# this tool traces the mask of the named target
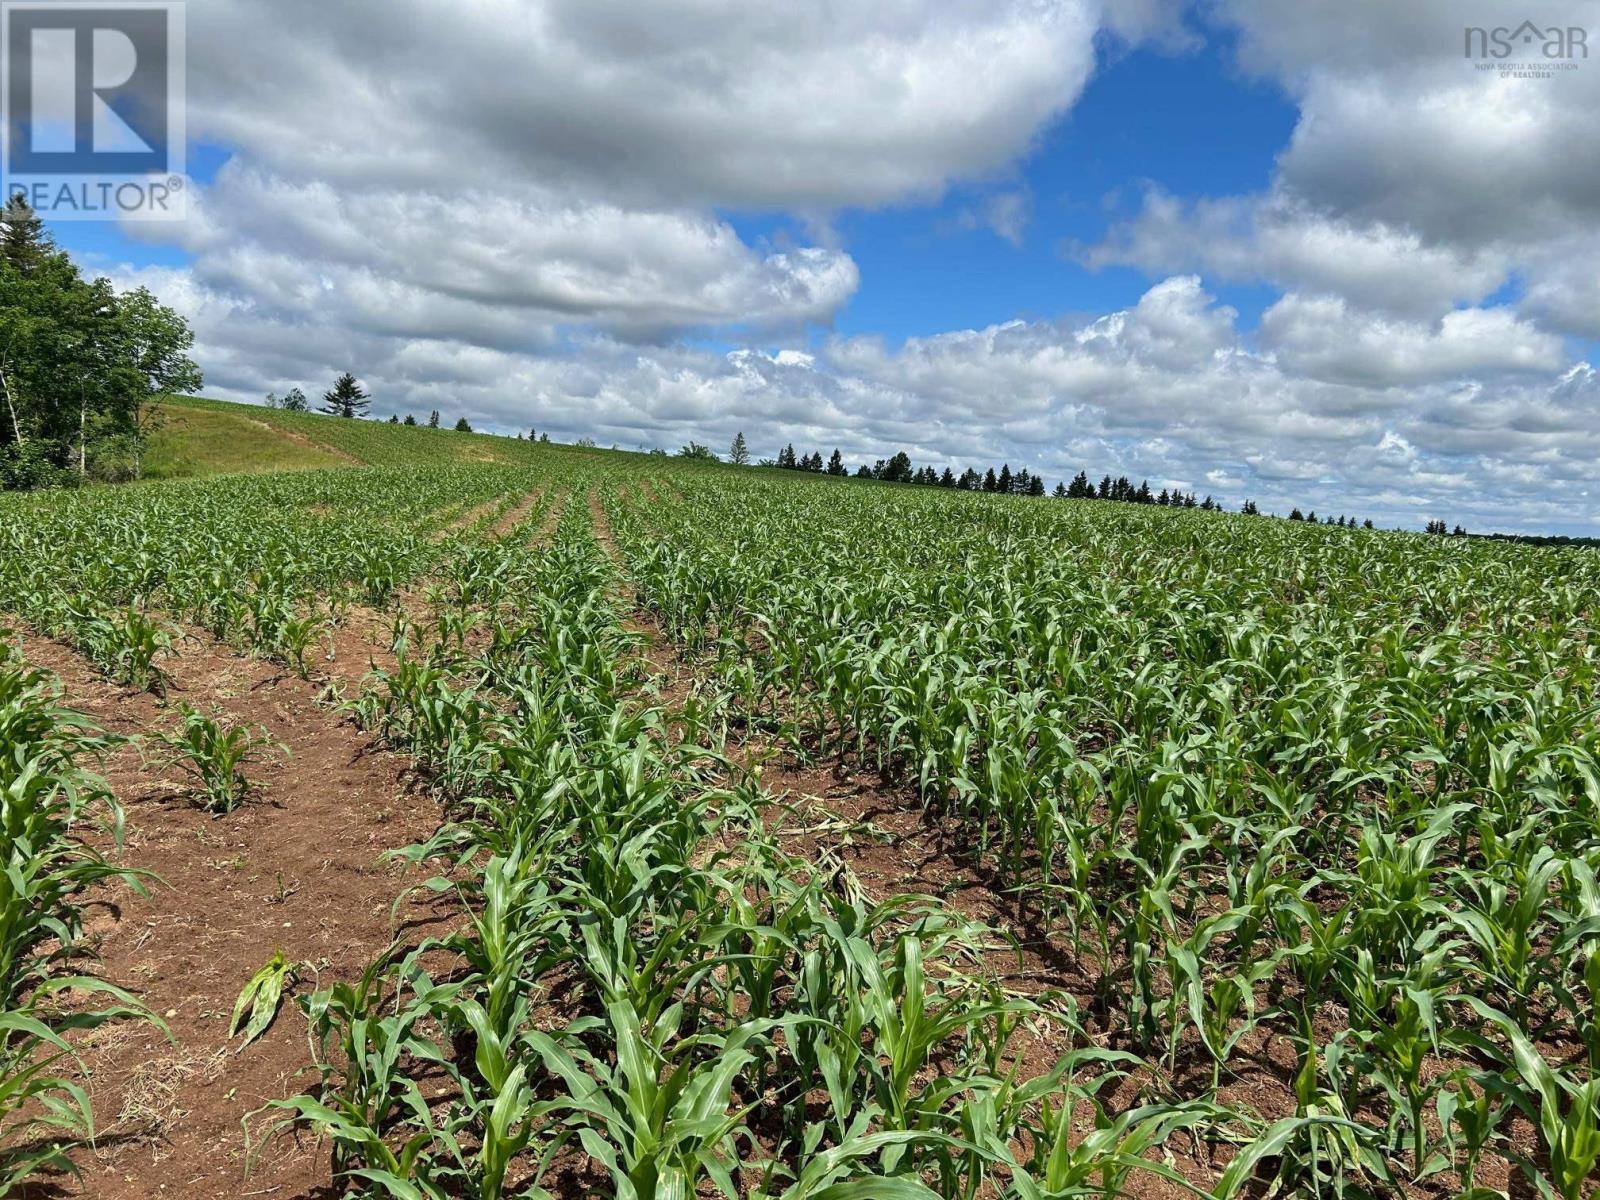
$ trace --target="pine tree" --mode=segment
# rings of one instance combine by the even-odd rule
[[[392,425],[398,425],[400,422],[398,415],[392,413],[388,423]],[[518,436],[520,437],[520,432]]]
[[[472,427],[464,416],[459,418],[454,427],[455,431],[461,433],[469,433],[473,432]]]
[[[947,466],[944,470],[939,480],[939,486],[948,489],[953,489],[956,485],[956,479],[951,468]]]
[[[827,472],[830,476],[841,477],[846,475],[847,471],[842,461],[842,456],[839,449],[835,447],[828,462]]]
[[[55,251],[55,244],[45,229],[43,223],[21,194],[14,193],[0,212],[0,255],[10,267],[23,274],[30,273],[45,262]]]
[[[1034,475],[1030,475],[1028,480],[1026,492],[1027,496],[1036,498],[1045,496],[1045,487],[1042,476]]]
[[[731,444],[729,454],[729,462],[735,465],[743,466],[749,464],[749,453],[745,438],[741,430],[735,436]]]
[[[1114,486],[1113,481],[1110,475],[1106,473],[1099,485],[1097,498],[1101,500],[1108,500],[1113,498],[1112,495]]]
[[[1011,494],[1014,484],[1012,474],[1008,464],[1003,464],[997,480],[996,492],[1000,494]]]
[[[414,416],[410,414],[407,414],[402,423],[406,426],[415,427],[417,422]]]
[[[324,394],[322,409],[324,413],[350,419],[365,415],[370,405],[370,397],[352,374],[346,372],[340,376],[332,389]]]
[[[784,469],[795,469],[797,465],[795,453],[791,442],[778,454],[777,467]]]
[[[1053,493],[1054,498],[1060,499],[1064,499],[1068,497],[1068,490],[1067,485],[1059,480]]]
[[[998,490],[999,484],[995,473],[992,467],[987,470],[983,479],[982,490],[987,493],[994,493]]]

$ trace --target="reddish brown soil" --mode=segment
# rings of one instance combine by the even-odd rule
[[[359,730],[315,702],[317,687],[204,642],[165,664],[175,678],[170,698],[266,729],[288,752],[248,770],[257,792],[232,814],[212,816],[193,806],[177,770],[145,765],[134,747],[116,751],[104,771],[128,811],[128,836],[121,862],[159,875],[145,898],[117,886],[96,893],[87,924],[101,954],[100,973],[138,994],[171,1027],[171,1041],[151,1026],[124,1022],[90,1035],[83,1047],[99,1130],[97,1144],[76,1154],[84,1179],[48,1181],[38,1194],[105,1198],[263,1196],[286,1198],[319,1196],[330,1182],[328,1148],[282,1138],[267,1146],[247,1177],[243,1119],[255,1109],[315,1084],[303,1015],[289,1002],[262,1039],[240,1051],[226,1028],[237,993],[276,949],[307,965],[298,992],[354,977],[389,944],[396,928],[389,909],[404,885],[380,855],[432,832],[436,807],[409,787],[401,758],[373,750]],[[110,687],[72,651],[31,636],[21,641],[25,659],[60,676],[68,702],[117,734],[136,736],[175,725],[176,711],[151,696]]]

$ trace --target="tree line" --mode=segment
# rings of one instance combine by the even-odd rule
[[[118,292],[107,278],[88,279],[56,243],[21,196],[13,196],[0,211],[0,456],[0,488],[25,489],[74,484],[89,480],[138,478],[147,444],[159,421],[158,400],[165,394],[197,392],[203,383],[200,369],[187,357],[194,338],[185,321],[144,287]]]
[[[829,475],[996,494],[1126,503],[1222,512],[1225,507],[1208,494],[1199,499],[1196,493],[1174,488],[1152,491],[1147,480],[1135,485],[1128,477],[1105,474],[1096,484],[1087,471],[1079,471],[1070,482],[1057,482],[1053,491],[1047,492],[1044,478],[1023,468],[1014,472],[1008,463],[981,472],[969,467],[958,475],[948,466],[941,471],[930,465],[915,469],[909,455],[903,451],[850,472],[836,447],[825,463],[820,451],[797,455],[791,442],[773,459],[759,460],[757,466]],[[1344,516],[1319,518],[1295,508],[1287,519],[1347,528],[1358,528],[1358,518]],[[728,461],[736,465],[748,465],[751,461],[746,439],[740,431],[730,446]],[[678,453],[682,457],[719,461],[719,456],[693,440]],[[1239,509],[1244,515],[1261,516],[1258,504],[1247,498]],[[1375,527],[1369,518],[1359,524],[1368,530]]]

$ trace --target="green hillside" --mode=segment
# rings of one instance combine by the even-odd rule
[[[286,412],[263,407],[194,397],[173,397],[162,405],[163,420],[147,451],[144,476],[153,479],[185,478],[223,474],[298,470],[355,465],[399,465],[446,462],[481,462],[528,463],[533,456],[533,443],[512,438],[363,420],[353,421],[317,414]]]

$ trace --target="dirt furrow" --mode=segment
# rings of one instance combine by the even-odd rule
[[[354,977],[392,941],[390,907],[404,885],[380,855],[431,833],[437,818],[433,803],[410,789],[402,757],[373,749],[364,733],[315,702],[317,686],[206,641],[164,664],[174,677],[168,703],[110,685],[72,650],[37,636],[18,638],[25,659],[60,676],[69,703],[115,733],[142,738],[176,726],[178,701],[264,730],[285,749],[246,770],[258,788],[240,809],[213,816],[194,806],[181,774],[129,745],[110,756],[104,772],[129,815],[123,862],[159,875],[145,898],[118,887],[94,895],[88,926],[101,954],[100,973],[137,993],[171,1028],[171,1042],[149,1025],[122,1022],[87,1036],[83,1048],[100,1134],[95,1148],[76,1154],[83,1181],[61,1180],[58,1195],[124,1200],[156,1196],[206,1198],[251,1193],[286,1198],[321,1195],[329,1182],[326,1152],[309,1144],[274,1144],[246,1180],[243,1117],[314,1082],[304,1019],[288,1001],[272,1029],[244,1050],[228,1034],[229,1015],[241,988],[277,949],[302,966],[300,991]],[[403,909],[401,920],[426,915]]]

